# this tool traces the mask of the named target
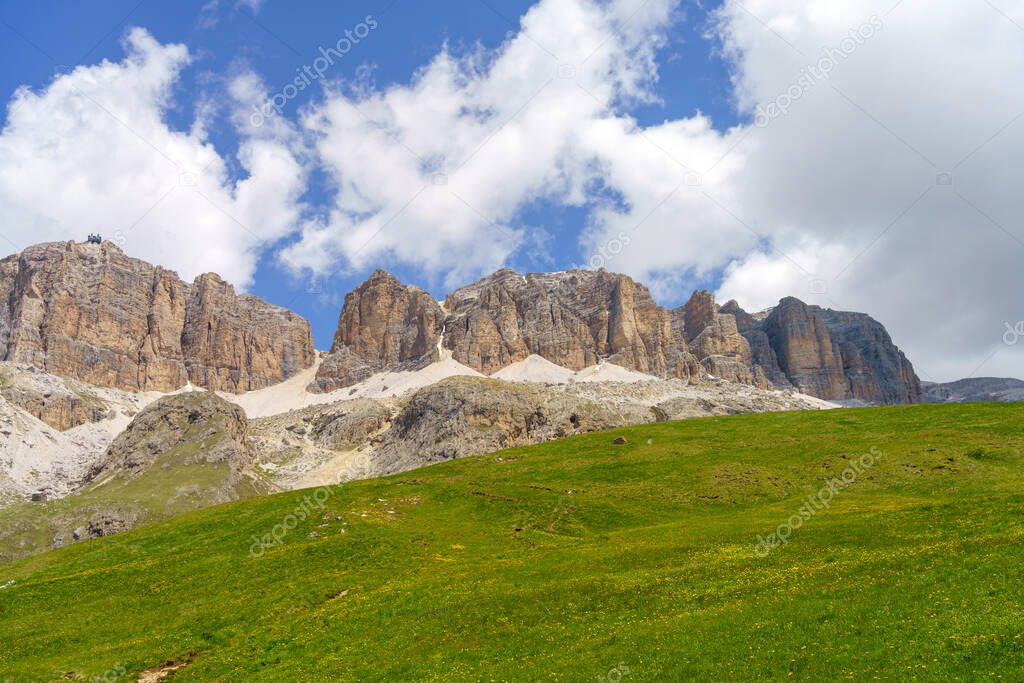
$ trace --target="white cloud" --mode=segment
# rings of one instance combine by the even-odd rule
[[[219,10],[220,0],[208,0],[201,6],[197,22],[198,27],[202,29],[209,29],[215,27],[219,22]]]
[[[281,254],[287,265],[316,272],[392,259],[446,275],[452,285],[502,264],[525,240],[518,212],[540,198],[588,209],[589,222],[582,239],[588,261],[643,278],[670,304],[686,297],[681,284],[724,270],[720,293],[756,310],[791,294],[823,305],[868,311],[884,322],[928,378],[945,379],[981,371],[1024,375],[1023,348],[1000,347],[1005,322],[1024,318],[1019,301],[1023,209],[1008,170],[1024,149],[1024,118],[1024,92],[1012,85],[1024,65],[1023,21],[1023,0],[1002,2],[1001,13],[985,3],[962,3],[937,12],[926,3],[885,0],[726,0],[714,29],[733,68],[736,107],[747,115],[788,95],[791,107],[764,127],[746,125],[721,133],[702,115],[642,128],[626,113],[632,103],[657,99],[657,52],[673,22],[678,2],[542,0],[523,17],[520,30],[498,49],[456,58],[445,49],[408,83],[379,91],[335,89],[303,122],[317,136],[319,153],[340,191],[326,218],[304,225],[301,239]],[[807,70],[812,65],[831,67],[827,77]],[[942,173],[952,173],[953,185],[936,185]]]
[[[221,4],[220,0],[208,0],[201,6],[197,21],[197,26],[201,29],[211,29],[215,27],[219,24],[221,11]],[[244,8],[254,15],[258,15],[262,8],[263,0],[235,0],[233,7],[236,12]]]
[[[721,15],[725,44],[735,60],[737,102],[748,111],[773,100],[797,79],[803,67],[822,58],[826,47],[838,47],[851,31],[877,15],[883,28],[838,64],[831,75],[794,103],[787,114],[752,132],[742,147],[744,166],[734,179],[745,211],[757,216],[778,252],[754,254],[732,264],[720,292],[755,308],[789,293],[837,307],[866,311],[883,321],[926,379],[948,379],[976,373],[1024,376],[1024,344],[1009,348],[1001,341],[1006,322],[1023,319],[1021,264],[1024,260],[1024,209],[1007,171],[1024,152],[1024,93],[1012,85],[1024,66],[1024,32],[986,3],[958,3],[937,12],[929,4],[905,1],[887,15],[895,3],[886,1],[797,3],[781,0],[727,1]],[[1024,1],[1001,2],[1005,14],[1024,20]],[[938,175],[950,173],[953,185],[939,184]],[[811,281],[821,294],[807,294]]]
[[[702,186],[696,171],[710,168],[727,153],[733,136],[717,134],[703,116],[641,130],[630,117],[618,112],[627,104],[651,100],[657,75],[654,53],[672,19],[673,1],[595,3],[585,0],[544,0],[523,16],[521,30],[493,52],[482,49],[459,58],[443,50],[406,85],[378,91],[332,89],[323,105],[307,111],[304,125],[316,135],[318,153],[340,189],[328,217],[305,226],[301,240],[283,253],[283,260],[294,268],[321,272],[347,263],[359,268],[388,257],[446,275],[453,284],[499,266],[527,239],[516,215],[538,199],[592,208],[587,238],[595,247],[625,231],[637,245],[662,245],[652,251],[670,254],[675,248],[699,256],[694,266],[702,271],[749,248],[756,238],[727,213],[733,194],[719,178],[728,178],[736,162],[727,160]],[[619,269],[653,271],[676,264],[671,258],[650,262],[644,249],[632,249],[606,265]],[[621,198],[619,203],[607,199],[606,188]],[[725,209],[706,197],[714,191]]]
[[[240,287],[250,283],[260,248],[292,230],[297,223],[304,173],[293,149],[298,145],[285,127],[249,130],[243,114],[236,117],[240,136],[238,160],[248,177],[237,183],[230,181],[226,161],[206,138],[203,109],[189,132],[174,131],[164,119],[176,80],[191,59],[184,45],[160,45],[143,29],[133,29],[125,39],[126,58],[117,64],[106,61],[61,75],[41,92],[19,89],[9,106],[7,124],[0,135],[0,226],[13,251],[40,241],[82,239],[93,231],[120,243],[128,254],[176,269],[186,279],[205,271],[215,271]],[[235,86],[231,106],[241,112],[262,97]]]

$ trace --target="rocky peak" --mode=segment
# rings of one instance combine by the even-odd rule
[[[314,355],[311,332],[308,323],[295,313],[267,303],[257,297],[249,295],[238,296],[232,286],[214,273],[206,273],[198,277],[192,285],[186,307],[181,343],[189,380],[197,386],[236,393],[262,388],[280,381],[311,365]]]
[[[740,332],[744,333],[757,325],[757,319],[740,307],[738,303],[735,299],[731,299],[719,309],[721,313],[731,315],[735,318],[737,327]]]
[[[687,341],[692,341],[707,328],[713,325],[718,315],[718,307],[711,292],[705,289],[694,292],[686,304],[680,309],[683,317],[684,327],[686,331]]]
[[[674,338],[668,313],[655,303],[647,288],[624,275],[598,271],[575,270],[561,273],[520,275],[513,271],[502,270],[452,294],[445,300],[449,315],[446,324],[445,347],[452,350],[454,359],[487,374],[535,354],[564,367],[577,370],[606,361],[653,375],[688,377],[698,367]]]
[[[377,270],[362,284],[346,296],[331,350],[321,365],[311,389],[321,391],[331,391],[351,385],[381,370],[417,369],[439,359],[438,348],[444,321],[444,314],[440,305],[432,296],[418,287],[405,285],[387,271]]]
[[[750,315],[732,302],[723,307],[736,317],[738,328],[751,345],[753,363],[762,368],[771,383],[778,388],[794,387],[805,393],[831,400],[855,399],[880,404],[920,402],[922,395],[921,384],[908,360],[894,344],[883,326],[866,314],[835,311],[808,305],[794,297],[786,297],[762,315]]]
[[[843,371],[843,364],[826,325],[808,306],[798,299],[791,297],[783,298],[769,316],[765,319],[763,328],[775,352],[779,367],[792,383],[803,392],[830,399],[844,399],[851,398],[848,381]]]
[[[924,394],[921,383],[908,359],[893,343],[889,334],[882,324],[865,314],[824,309],[814,306],[808,306],[811,313],[821,320],[828,330],[841,361],[844,373],[849,383],[851,397],[873,403],[889,404],[896,403],[915,403],[923,400]]]
[[[173,272],[127,256],[111,241],[98,244],[63,242],[34,245],[0,262],[0,327],[9,330],[0,351],[0,359],[34,366],[53,374],[82,380],[92,384],[131,390],[175,390],[190,381],[199,386],[238,392],[273,384],[312,364],[314,352],[308,323],[298,316],[250,296],[237,296],[232,287],[213,274],[201,275],[191,287]]]
[[[694,292],[687,303],[671,313],[677,320],[676,327],[682,329],[690,350],[709,374],[727,380],[767,388],[770,384],[762,369],[753,362],[751,349],[747,340],[739,331],[736,316],[719,308],[712,293],[705,289]]]

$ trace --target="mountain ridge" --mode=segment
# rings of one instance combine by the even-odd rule
[[[327,393],[350,387],[377,373],[420,370],[446,357],[486,376],[535,356],[574,371],[609,363],[657,378],[697,382],[712,377],[765,389],[793,389],[826,400],[857,400],[878,404],[921,402],[924,393],[912,366],[882,325],[866,314],[821,309],[789,296],[767,311],[750,315],[733,300],[721,307],[708,290],[695,291],[684,305],[671,310],[656,303],[647,287],[624,274],[586,270],[521,274],[505,268],[449,293],[441,303],[422,288],[406,284],[380,268],[345,297],[331,347],[308,390]],[[0,322],[7,331],[0,343],[0,360],[31,365],[57,375],[131,391],[171,391],[190,385],[237,394],[274,385],[313,365],[316,357],[309,323],[298,314],[248,294],[237,295],[232,286],[211,272],[187,284],[172,271],[126,256],[116,245],[63,242],[35,245],[0,261]]]
[[[201,275],[188,285],[171,271],[125,255],[113,242],[96,243],[57,242],[38,244],[0,260],[0,326],[5,331],[0,346],[0,360],[21,363],[96,385],[135,391],[172,391],[190,384],[210,389],[238,393],[274,384],[313,364],[315,354],[309,323],[295,313],[249,295],[238,296],[231,285],[212,272]]]
[[[720,307],[708,290],[695,291],[686,304],[671,310],[656,304],[646,287],[625,275],[600,270],[520,274],[505,268],[447,295],[443,306],[421,288],[405,284],[381,269],[346,296],[332,346],[309,389],[326,393],[351,386],[377,372],[423,368],[447,350],[454,360],[487,376],[535,355],[573,371],[607,362],[660,378],[698,382],[710,376],[765,389],[793,389],[826,400],[855,400],[883,404],[920,402],[924,393],[911,363],[895,344],[883,326],[867,314],[821,309],[789,296],[768,311],[748,314],[734,300]]]

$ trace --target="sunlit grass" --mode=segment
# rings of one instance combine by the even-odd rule
[[[628,428],[448,463],[383,479],[332,488],[325,505],[257,558],[249,552],[254,538],[268,533],[313,492],[300,491],[202,510],[155,526],[38,556],[0,569],[0,612],[0,632],[9,636],[0,654],[0,680],[53,680],[68,675],[90,680],[120,666],[131,675],[166,662],[190,662],[170,680],[364,680],[373,678],[432,680],[595,680],[623,664],[622,680],[836,679],[1018,680],[1024,665],[1024,405],[924,406],[722,417]],[[759,558],[754,544],[796,513],[804,498],[874,447],[878,461],[793,532],[788,543]]]

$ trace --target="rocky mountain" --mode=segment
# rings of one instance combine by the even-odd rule
[[[346,297],[331,350],[318,370],[312,389],[327,392],[354,384],[381,370],[418,369],[438,359],[438,342],[441,336],[445,315],[439,303],[419,287],[404,285],[386,271],[379,270]]]
[[[490,377],[450,377],[395,399],[345,399],[251,420],[249,435],[260,466],[271,481],[282,488],[302,488],[394,473],[449,459],[489,453],[496,450],[620,426],[704,416],[783,410],[817,410],[831,405],[790,392],[769,391],[720,380],[708,380],[695,385],[681,379],[655,380],[634,383],[606,382],[578,382],[555,384],[507,382]]]
[[[744,317],[744,334],[755,351],[755,360],[776,387],[792,386],[805,393],[829,400],[854,399],[879,404],[916,403],[922,399],[921,384],[911,364],[895,345],[882,325],[866,314],[842,312],[809,305],[788,296],[762,318]],[[728,307],[742,317],[742,311],[731,301]]]
[[[922,383],[924,392],[924,402],[933,403],[993,402],[1015,402],[1024,401],[1024,381],[1010,378],[970,378],[946,383],[934,383],[926,382]]]
[[[740,332],[736,316],[721,310],[715,302],[712,294],[705,289],[694,293],[685,305],[670,312],[681,339],[685,341],[691,351],[699,360],[704,370],[713,376],[739,383],[768,388],[772,386],[762,367],[754,362],[750,343]]]
[[[708,375],[761,388],[794,389],[820,398],[886,404],[919,402],[923,393],[912,367],[881,324],[864,314],[832,311],[787,298],[765,314],[749,314],[732,301],[720,307],[708,291],[695,292],[684,306],[669,311],[655,304],[647,288],[626,276],[600,270],[521,275],[505,269],[450,294],[442,306],[420,289],[406,285],[380,270],[346,298],[332,349],[319,369],[313,390],[330,391],[350,386],[378,372],[420,368],[436,360],[446,350],[454,361],[488,375],[535,355],[573,371],[606,362],[657,377],[700,381]]]
[[[0,362],[0,397],[57,430],[65,431],[88,422],[98,422],[108,417],[109,407],[94,394],[88,385],[68,379],[61,379],[30,366],[19,366]]]
[[[510,270],[503,270],[450,294],[445,301],[446,310],[444,346],[452,351],[454,359],[487,375],[534,354],[566,368],[578,370],[604,361],[659,377],[689,378],[700,373],[698,362],[674,335],[669,314],[654,302],[647,288],[626,276],[600,271],[573,271],[565,273],[520,275]]]
[[[535,356],[574,371],[606,363],[660,378],[698,382],[709,376],[761,388],[796,389],[820,398],[885,404],[921,401],[922,391],[912,367],[878,322],[863,314],[825,310],[789,297],[765,314],[750,315],[733,302],[720,307],[708,291],[695,292],[685,305],[670,311],[656,304],[647,288],[628,277],[603,270],[521,275],[506,268],[446,296],[444,303],[380,270],[346,297],[331,350],[318,367],[310,391],[331,392],[357,384],[376,373],[419,370],[443,358],[488,375]],[[187,384],[236,394],[270,386],[311,367],[316,358],[308,322],[293,313],[236,291],[212,272],[187,285],[172,272],[124,255],[114,244],[64,243],[38,244],[0,262],[0,359],[100,386],[135,391],[171,391]],[[71,400],[67,408],[51,403],[46,409],[61,429],[83,418],[84,402]]]
[[[173,272],[127,256],[113,243],[92,244],[69,242],[38,244],[0,261],[0,359],[34,366],[56,375],[74,378],[96,385],[135,391],[171,391],[187,384],[238,393],[275,384],[312,365],[315,355],[309,323],[293,313],[252,296],[238,296],[231,286],[214,274],[204,274],[189,286]]]
[[[4,510],[0,531],[0,560],[10,560],[54,547],[125,531],[141,524],[161,520],[202,507],[277,491],[252,467],[255,456],[248,439],[248,422],[242,409],[211,392],[197,391],[164,396],[139,412],[87,474],[85,486],[72,495],[58,499],[19,503]]]

